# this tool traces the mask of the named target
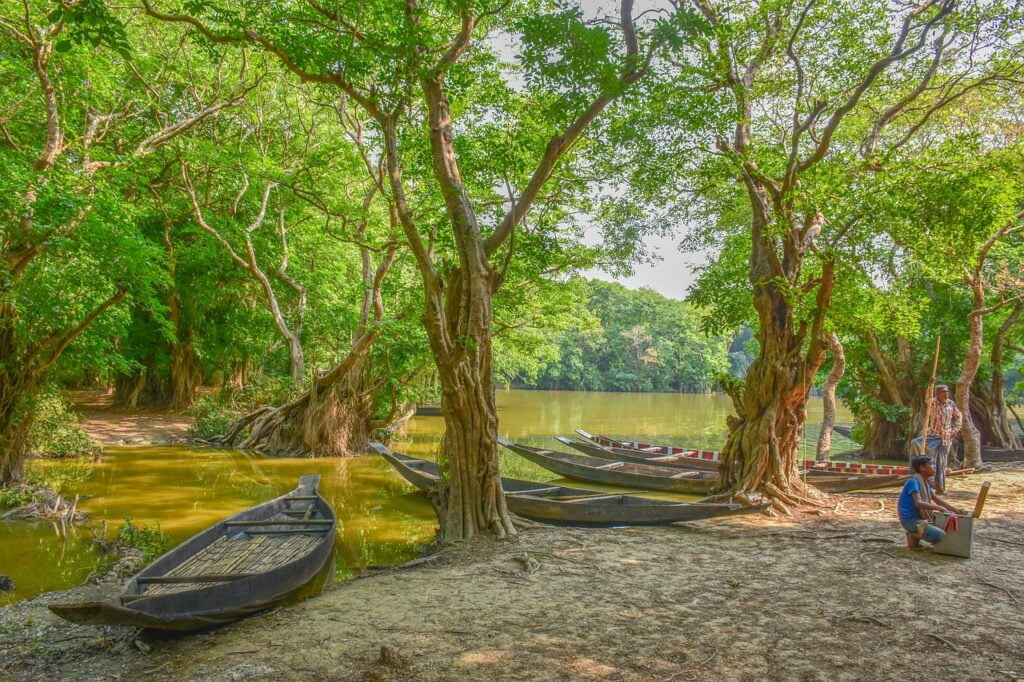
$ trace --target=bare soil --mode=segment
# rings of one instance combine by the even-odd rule
[[[83,418],[79,425],[100,445],[140,444],[164,444],[182,442],[187,439],[188,431],[194,419],[185,412],[172,411],[165,408],[133,408],[117,407],[112,404],[112,395],[102,391],[69,391],[68,395]]]
[[[971,561],[909,550],[894,518],[895,492],[834,497],[831,507],[785,519],[758,516],[648,529],[563,529],[530,525],[514,540],[453,549],[410,567],[379,572],[332,587],[318,597],[202,634],[170,637],[127,629],[71,625],[51,615],[44,606],[51,601],[115,594],[116,586],[87,586],[67,594],[49,594],[0,610],[0,679],[313,680],[874,680],[878,679],[1007,680],[1023,675],[1024,601],[1024,465],[1006,464],[983,474],[951,482],[949,498],[969,507],[982,480],[993,481],[984,516],[979,522]]]

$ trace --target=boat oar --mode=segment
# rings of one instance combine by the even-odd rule
[[[927,446],[927,440],[931,410],[934,399],[934,394],[941,342],[941,334],[937,337],[937,342],[933,364],[933,370],[926,395],[926,408],[924,422],[922,429],[920,452],[921,455],[925,454]]]

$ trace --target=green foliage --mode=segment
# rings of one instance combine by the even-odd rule
[[[215,397],[204,396],[198,399],[188,411],[193,420],[189,430],[189,436],[206,439],[225,434],[238,417],[238,412],[229,408],[222,402]]]
[[[293,398],[303,389],[295,385],[289,377],[277,375],[263,375],[255,380],[247,383],[240,389],[226,387],[217,393],[199,398],[188,411],[194,420],[190,430],[190,435],[201,438],[208,438],[219,435],[224,435],[239,417],[259,407],[281,405]]]
[[[161,531],[158,521],[154,528],[143,524],[137,525],[132,522],[131,518],[125,517],[124,524],[119,527],[117,534],[117,542],[140,550],[143,554],[146,562],[151,561],[166,550],[170,543],[170,537]]]
[[[96,447],[89,435],[75,422],[81,421],[81,416],[73,411],[70,401],[56,393],[47,393],[35,401],[35,418],[29,431],[28,448],[30,452],[44,456],[65,457],[90,454]]]
[[[690,304],[666,298],[650,290],[632,291],[620,285],[590,279],[585,286],[585,299],[573,315],[576,323],[555,338],[559,349],[558,360],[546,365],[533,383],[534,387],[578,390],[707,392],[715,389],[715,377],[730,368],[728,350],[729,340],[723,337],[706,337],[701,330],[703,314]]]
[[[34,501],[34,496],[32,492],[25,488],[0,488],[0,510],[4,510],[19,507]]]

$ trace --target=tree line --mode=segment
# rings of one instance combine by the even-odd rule
[[[687,302],[667,298],[650,289],[630,290],[621,285],[597,280],[590,280],[584,283],[583,299],[579,308],[570,313],[569,327],[556,337],[557,357],[534,375],[520,376],[514,385],[533,388],[564,390],[707,393],[717,391],[719,375],[731,370],[730,345],[740,335],[708,336],[703,331],[703,313]]]
[[[488,0],[307,0],[291,3],[64,0],[0,2],[0,226],[0,485],[20,481],[39,396],[56,382],[115,381],[118,401],[186,407],[204,382],[229,387],[286,377],[288,390],[242,415],[220,441],[277,454],[345,454],[364,451],[368,437],[398,425],[421,396],[439,394],[446,427],[441,457],[445,480],[434,500],[446,539],[515,533],[499,483],[494,385],[517,377],[658,389],[709,385],[714,375],[733,399],[719,492],[765,496],[784,509],[814,496],[795,472],[809,389],[829,383],[855,409],[877,450],[901,446],[918,415],[934,336],[944,335],[943,371],[968,414],[967,458],[977,464],[983,429],[1010,440],[1003,372],[1021,346],[1022,282],[1021,8],[984,0],[930,0],[907,7],[882,0],[728,3],[705,0],[658,5]],[[711,253],[686,306],[575,279],[586,268],[626,269],[646,258],[645,237],[667,232]],[[598,309],[603,344],[580,322],[583,299]],[[735,330],[747,327],[753,340],[736,348]],[[583,235],[596,225],[602,236],[596,247]]]

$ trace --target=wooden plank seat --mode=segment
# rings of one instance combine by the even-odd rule
[[[271,519],[269,520],[241,521],[230,521],[225,523],[225,526],[232,527],[253,527],[283,525],[330,525],[334,521],[327,519]]]
[[[559,490],[562,486],[551,486],[547,487],[524,490],[509,491],[505,494],[524,495],[537,495],[543,493]],[[557,499],[556,497],[551,499]]]
[[[280,534],[272,534],[267,530],[253,536],[244,533],[233,537],[223,536],[173,569],[163,576],[139,577],[138,581],[144,590],[144,596],[199,589],[222,583],[231,575],[238,578],[271,570],[288,562],[307,551],[320,542],[323,535],[319,532],[320,528],[303,528]]]
[[[228,575],[178,575],[156,576],[141,577],[136,580],[141,584],[175,584],[213,582],[224,582],[252,576],[249,574],[230,574]]]
[[[618,493],[616,494],[608,494],[589,496],[579,496],[574,499],[569,499],[565,501],[568,503],[589,503],[600,500],[620,499],[624,494]]]

